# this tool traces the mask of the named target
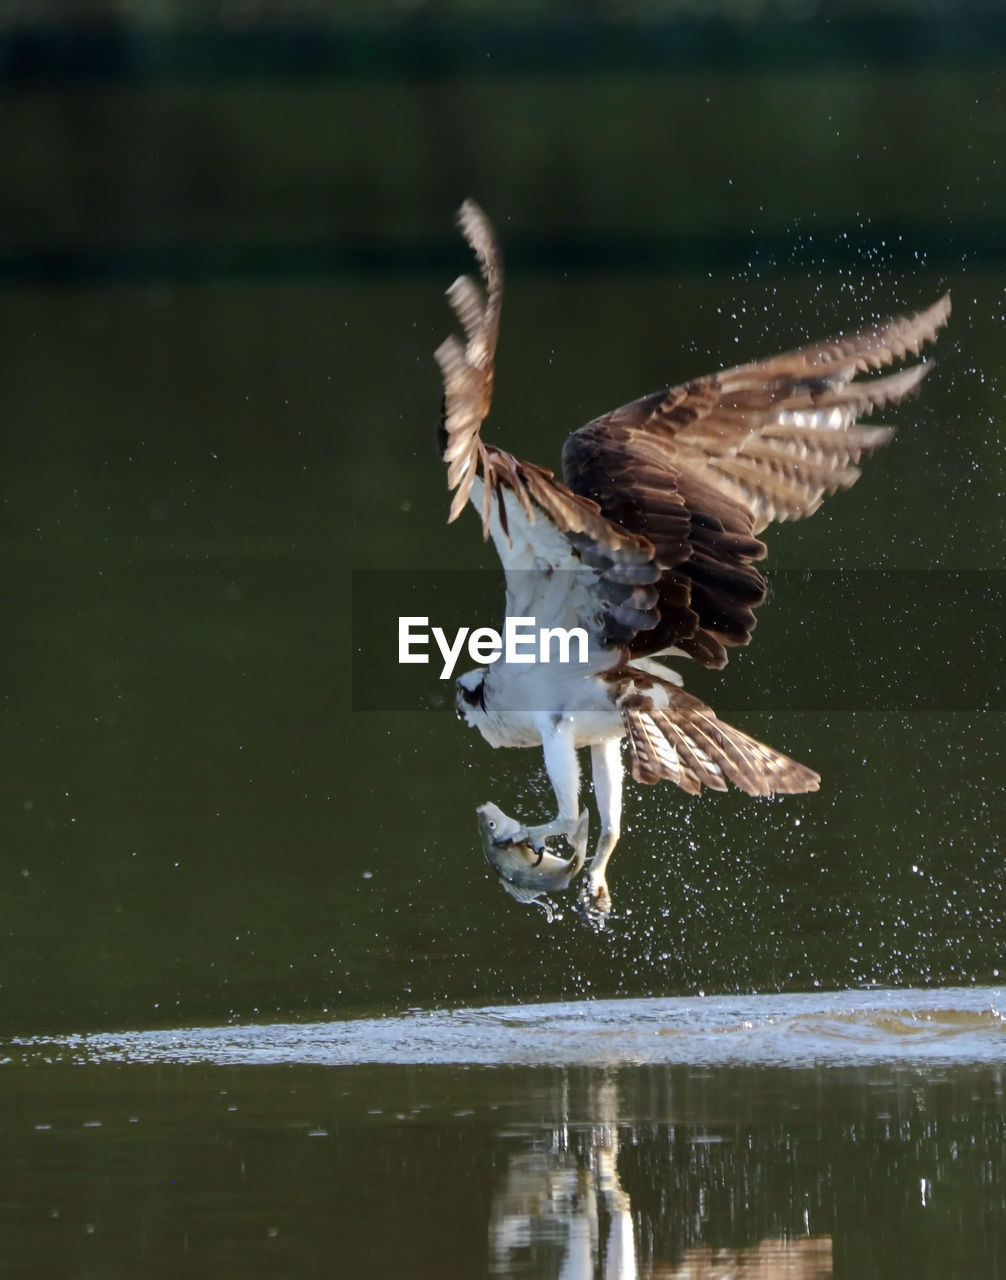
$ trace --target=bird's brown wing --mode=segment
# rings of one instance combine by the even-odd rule
[[[435,352],[445,382],[439,444],[448,468],[448,485],[454,492],[448,521],[456,520],[470,499],[476,480],[484,481],[480,506],[484,537],[493,533],[504,565],[508,566],[511,523],[520,524],[522,536],[537,522],[540,546],[553,569],[572,570],[586,565],[597,573],[601,602],[601,634],[606,643],[622,643],[658,621],[654,546],[648,538],[609,519],[590,497],[574,492],[549,472],[482,440],[481,427],[490,409],[502,297],[502,259],[491,225],[478,205],[467,199],[458,212],[458,225],[479,261],[484,288],[467,275],[456,279],[446,294],[464,330],[464,340],[452,334]],[[564,538],[549,539],[543,524],[553,526]]]
[[[464,329],[465,341],[452,334],[436,349],[435,356],[443,375],[444,389],[440,435],[441,452],[448,467],[448,486],[454,493],[448,521],[456,520],[468,501],[474,481],[486,456],[480,432],[491,405],[495,359],[502,301],[502,257],[490,223],[475,201],[466,200],[457,212],[457,225],[477,257],[486,291],[470,276],[460,276],[447,291],[447,297]]]
[[[653,784],[666,779],[695,795],[704,787],[726,791],[728,781],[750,795],[793,794],[819,790],[819,774],[719,719],[710,707],[669,680],[629,664],[607,671],[602,677],[611,689],[613,699],[621,714],[630,750],[633,776],[637,782]]]
[[[855,484],[861,458],[889,441],[893,428],[857,426],[859,416],[900,400],[917,386],[930,366],[920,363],[885,376],[857,380],[855,375],[882,368],[921,349],[948,319],[951,301],[946,295],[927,310],[845,336],[708,376],[644,397],[587,424],[568,439],[563,452],[564,475],[572,491],[596,503],[601,514],[620,528],[651,542],[659,570],[659,622],[631,639],[629,651],[638,656],[677,648],[712,668],[726,663],[726,646],[748,643],[755,624],[754,608],[764,599],[765,583],[754,564],[767,550],[757,536],[770,522],[803,518],[817,510],[825,495]]]

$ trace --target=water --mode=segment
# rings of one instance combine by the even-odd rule
[[[3,625],[0,629],[0,1057],[0,1273],[20,1276],[632,1276],[994,1277],[1005,1272],[1000,997],[1004,902],[1001,734],[1003,245],[1001,48],[957,13],[951,26],[861,25],[754,23],[721,48],[711,27],[695,45],[624,22],[598,46],[572,16],[543,43],[523,28],[464,26],[458,65],[396,56],[408,33],[355,29],[347,43],[249,36],[234,61],[218,61],[245,18],[206,34],[190,21],[69,33],[45,72],[45,20],[5,44],[0,272]],[[771,592],[752,647],[689,685],[728,720],[820,771],[820,794],[775,801],[628,787],[622,840],[609,869],[616,915],[595,935],[563,904],[554,922],[509,901],[487,875],[474,827],[484,800],[534,821],[552,801],[535,753],[493,752],[458,725],[438,684],[392,691],[350,601],[363,580],[366,616],[437,579],[448,611],[485,598],[488,625],[498,625],[503,590],[471,518],[447,528],[444,473],[432,443],[441,390],[431,354],[451,323],[442,290],[470,262],[450,223],[463,196],[477,196],[499,225],[509,270],[491,437],[526,458],[554,466],[566,431],[639,393],[953,291],[954,318],[922,395],[904,407],[896,441],[811,521],[770,531]]]
[[[85,1260],[90,1274],[337,1274],[551,1277],[734,1276],[775,1277],[996,1275],[1003,1262],[1005,1100],[1000,989],[947,989],[558,1004],[416,1013],[380,1019],[21,1039],[8,1045],[7,1086],[0,1108],[11,1185],[4,1191],[8,1265],[56,1270]]]
[[[405,1015],[337,1021],[175,1029],[76,1036],[53,1040],[40,1037],[13,1040],[9,1048],[21,1062],[212,1064],[222,1066],[282,1064],[339,1066],[394,1065],[579,1066],[694,1065],[834,1066],[864,1062],[926,1064],[1001,1063],[1006,1049],[1006,1031],[1000,989],[972,987],[686,998],[606,1000],[449,1010],[417,1010]]]

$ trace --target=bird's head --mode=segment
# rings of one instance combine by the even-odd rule
[[[487,668],[477,668],[460,676],[456,681],[456,711],[459,719],[464,720],[470,728],[479,728],[486,722],[485,687]]]

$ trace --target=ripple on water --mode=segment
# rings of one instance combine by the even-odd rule
[[[686,997],[588,1001],[421,1012],[383,1018],[285,1024],[263,1024],[13,1040],[9,1048],[20,1056],[82,1062],[157,1062],[256,1065],[276,1063],[346,1065],[381,1064],[604,1065],[648,1063],[790,1065],[917,1061],[955,1063],[1001,1061],[1006,1047],[1000,988],[967,988],[878,990],[740,996]]]

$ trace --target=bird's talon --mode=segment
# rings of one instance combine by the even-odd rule
[[[582,886],[577,906],[578,913],[597,931],[603,929],[611,914],[611,897],[605,880],[587,880]]]
[[[527,828],[522,826],[515,834],[508,838],[508,843],[516,845],[524,844],[531,848],[538,856],[535,866],[540,864],[544,855],[548,851],[546,842],[540,838],[534,839]]]

